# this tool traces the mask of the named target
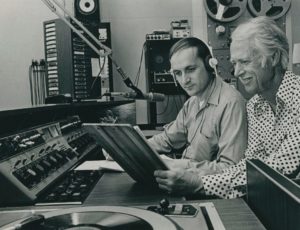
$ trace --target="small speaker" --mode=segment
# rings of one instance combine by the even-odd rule
[[[75,0],[74,6],[75,14],[75,18],[79,20],[80,21],[94,23],[98,23],[100,22],[99,1],[97,0]]]
[[[169,56],[169,51],[171,47],[174,43],[176,41],[170,40],[161,40],[157,41],[156,40],[152,41],[147,41],[147,59],[149,60],[148,67],[150,71],[159,72],[164,72],[169,70],[170,69]]]
[[[169,40],[147,40],[146,43],[145,62],[147,75],[147,79],[148,91],[162,93],[168,95],[176,95],[185,94],[181,87],[175,82],[170,70],[169,53],[170,49],[174,43],[180,39],[171,39]]]

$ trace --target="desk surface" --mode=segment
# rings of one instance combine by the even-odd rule
[[[168,198],[171,204],[174,203],[182,203],[189,202],[194,203],[207,202],[203,200],[186,201],[181,197],[171,196],[157,189],[150,188],[146,188],[141,185],[136,184],[126,173],[105,173],[92,192],[84,204],[84,206],[105,205],[130,206],[138,206],[157,205],[162,198]],[[209,202],[213,202],[226,229],[227,230],[238,230],[242,229],[247,230],[258,230],[265,229],[247,205],[242,199],[237,199],[227,200],[217,199],[215,200],[208,200]],[[69,208],[75,206],[61,206],[35,207],[30,206],[26,207],[13,207],[0,209],[0,226],[10,222],[19,218],[25,217],[31,214],[30,210],[34,209],[41,210],[46,210],[50,211],[59,208]]]
[[[203,200],[197,200],[187,201],[182,197],[171,196],[161,191],[162,190],[149,189],[137,184],[125,173],[106,173],[98,184],[85,203],[85,205],[93,205],[97,204],[106,205],[115,205],[136,206],[153,204],[158,205],[160,200],[163,198],[169,199],[170,203],[176,203],[188,202],[195,203],[206,202]],[[256,230],[265,229],[243,199],[233,199],[229,200],[215,199],[206,201],[213,202],[221,218],[226,229],[238,230],[242,229],[247,230]]]

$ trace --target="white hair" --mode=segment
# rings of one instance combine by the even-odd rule
[[[253,18],[239,25],[233,32],[231,36],[232,41],[245,40],[249,40],[253,53],[261,55],[263,59],[271,57],[277,52],[279,56],[279,66],[282,70],[286,70],[288,66],[289,58],[289,46],[287,38],[285,34],[275,21],[266,16],[258,16],[260,17]]]

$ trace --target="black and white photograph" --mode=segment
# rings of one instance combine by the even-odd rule
[[[25,0],[1,1],[0,12],[0,230],[61,230],[66,229],[109,230],[300,230],[300,25],[299,21],[300,1],[294,0]]]

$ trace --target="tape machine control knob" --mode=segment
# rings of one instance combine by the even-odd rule
[[[163,199],[159,202],[159,204],[161,208],[161,213],[162,215],[169,214],[169,204],[170,204],[168,200],[168,199],[165,198]]]

